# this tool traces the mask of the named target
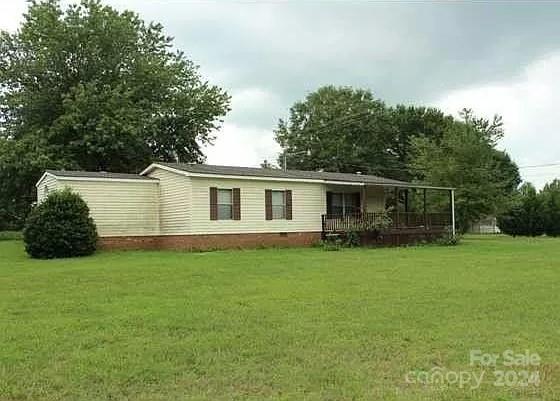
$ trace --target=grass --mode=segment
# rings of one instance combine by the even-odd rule
[[[0,241],[11,240],[18,240],[22,239],[22,233],[19,231],[0,231]]]
[[[429,400],[560,400],[560,299],[558,295],[560,239],[511,239],[503,237],[470,237],[457,247],[426,247],[390,249],[349,249],[339,252],[325,252],[320,249],[263,250],[198,253],[166,252],[108,252],[81,259],[41,261],[27,259],[20,241],[0,242],[0,400]],[[543,360],[538,368],[542,384],[523,388],[497,387],[491,384],[492,368],[485,383],[477,389],[460,388],[457,384],[431,385],[410,384],[404,379],[408,371],[423,372],[439,366],[454,371],[477,371],[481,368],[469,366],[469,351],[475,349],[498,354],[508,349],[538,353]]]

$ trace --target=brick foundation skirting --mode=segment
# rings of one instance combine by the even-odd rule
[[[310,246],[320,241],[321,237],[321,232],[289,232],[287,233],[261,233],[227,234],[183,235],[137,236],[104,237],[99,239],[99,248],[104,249],[174,249],[197,250],[271,247],[276,246],[287,247]]]

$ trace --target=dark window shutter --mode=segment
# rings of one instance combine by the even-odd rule
[[[211,187],[210,190],[210,205],[209,203],[210,209],[210,220],[218,220],[218,216],[217,195],[217,188],[215,187]]]
[[[292,220],[292,191],[290,190],[286,190],[285,193],[286,213],[286,219],[288,220]]]
[[[265,219],[268,220],[272,220],[272,190],[267,189],[266,191],[265,189]]]
[[[327,214],[331,215],[333,214],[332,201],[332,197],[333,193],[329,191],[328,190],[326,194],[327,208]]]
[[[241,220],[240,199],[240,188],[233,188],[232,192],[233,210],[233,220]]]

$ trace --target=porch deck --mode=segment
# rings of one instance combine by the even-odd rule
[[[381,233],[396,234],[431,232],[442,232],[448,229],[451,225],[451,217],[450,213],[427,213],[405,212],[377,213],[368,212],[366,213],[360,212],[354,214],[342,216],[326,214],[322,215],[322,230],[323,236],[329,234],[338,234],[352,231],[356,232],[365,233],[377,231]]]

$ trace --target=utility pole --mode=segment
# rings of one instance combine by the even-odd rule
[[[286,171],[287,169],[287,151],[288,150],[284,149],[283,154],[283,170]],[[296,155],[304,155],[304,154],[309,157],[311,154],[311,150],[307,149],[309,150],[307,150],[303,152],[292,152],[289,154],[293,156]]]

